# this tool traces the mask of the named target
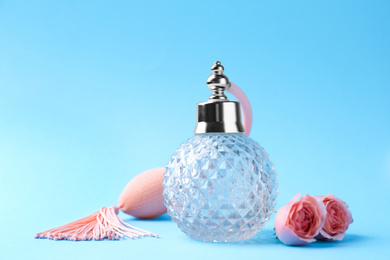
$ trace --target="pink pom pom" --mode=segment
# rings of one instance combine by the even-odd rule
[[[133,178],[127,185],[118,199],[118,208],[125,213],[141,219],[153,218],[166,213],[167,209],[164,205],[163,190],[162,184],[164,177],[165,168],[155,168],[146,171]]]

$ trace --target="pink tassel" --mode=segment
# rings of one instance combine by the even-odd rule
[[[36,234],[35,238],[44,238],[56,240],[71,240],[75,241],[86,240],[104,240],[102,239],[117,240],[125,237],[136,238],[147,236],[158,237],[158,235],[149,232],[132,226],[122,220],[117,216],[118,212],[118,208],[114,206],[107,208],[103,207],[100,211],[96,212],[89,216],[65,225]]]

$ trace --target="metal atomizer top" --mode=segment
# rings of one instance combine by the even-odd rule
[[[244,132],[244,129],[241,118],[241,114],[240,103],[235,101],[229,101],[224,92],[230,90],[231,84],[227,76],[223,74],[224,68],[219,61],[216,61],[211,68],[212,73],[207,80],[207,87],[213,92],[208,101],[197,103],[197,121],[194,132],[195,134],[212,133],[239,133]]]

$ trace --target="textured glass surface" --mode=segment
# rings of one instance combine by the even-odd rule
[[[184,233],[197,240],[212,241],[216,242],[223,241],[234,241],[248,239],[258,233],[274,211],[277,193],[277,175],[267,153],[259,144],[243,134],[207,134],[195,135],[183,143],[174,153],[166,169],[163,181],[165,204],[172,219]]]

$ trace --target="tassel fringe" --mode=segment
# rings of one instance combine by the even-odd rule
[[[134,227],[123,221],[117,216],[118,212],[118,208],[114,206],[107,208],[103,207],[101,210],[89,216],[65,225],[36,234],[34,238],[43,238],[55,240],[70,240],[74,241],[91,240],[104,240],[102,239],[117,240],[126,237],[132,238],[132,239],[146,236],[159,237],[156,234]]]

